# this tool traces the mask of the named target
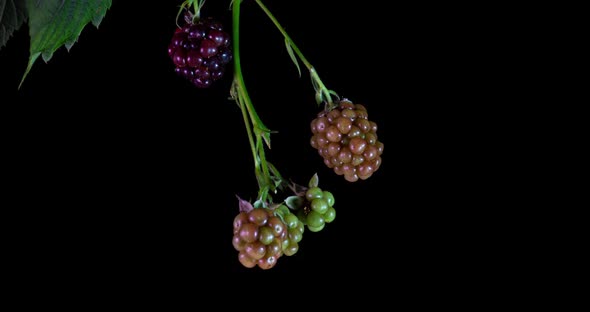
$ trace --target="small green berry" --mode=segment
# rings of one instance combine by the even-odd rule
[[[322,215],[315,211],[311,211],[307,216],[307,220],[308,226],[309,227],[317,228],[324,225],[325,221]]]
[[[336,215],[336,211],[333,207],[329,207],[325,213],[323,215],[325,222],[328,223],[332,222],[335,219]]]
[[[318,187],[311,187],[313,188],[309,188],[306,193],[306,198],[311,201],[312,200],[316,198],[322,198],[323,194],[322,190]]]
[[[285,216],[284,220],[290,230],[291,229],[296,228],[299,222],[299,219],[294,214],[290,213],[289,214]]]
[[[318,232],[322,230],[325,226],[325,224],[320,225],[322,226],[316,227],[308,227],[310,231],[314,232]]]
[[[259,241],[265,245],[269,245],[273,240],[275,237],[275,236],[272,229],[271,228],[267,226],[264,226],[259,229]]]
[[[334,206],[335,201],[334,197],[332,193],[328,191],[323,191],[323,199],[325,199],[330,207]]]
[[[327,210],[329,206],[326,200],[325,200],[321,198],[317,198],[311,201],[311,208],[312,210],[317,212],[320,214],[324,214]]]

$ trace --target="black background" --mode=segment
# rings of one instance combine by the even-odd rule
[[[295,257],[281,257],[276,267],[269,271],[242,268],[231,244],[233,219],[239,210],[235,195],[252,200],[257,192],[251,154],[240,111],[228,97],[233,68],[228,68],[225,77],[208,90],[197,89],[175,74],[166,50],[174,30],[178,3],[171,1],[138,5],[116,0],[98,29],[88,26],[70,52],[61,47],[47,64],[39,58],[20,90],[16,91],[28,59],[28,29],[24,25],[0,52],[0,73],[4,118],[10,125],[6,131],[10,169],[18,171],[11,184],[19,199],[18,207],[26,210],[26,229],[42,227],[43,236],[24,230],[14,235],[31,239],[27,249],[43,260],[42,265],[27,257],[33,267],[58,263],[82,276],[112,274],[120,278],[178,278],[194,281],[209,273],[221,277],[238,273],[271,275],[288,272],[295,278],[316,281],[333,274],[371,278],[389,275],[417,283],[427,275],[453,275],[472,270],[478,275],[477,259],[487,256],[476,252],[463,253],[481,244],[468,236],[483,222],[479,214],[466,223],[458,220],[475,212],[462,209],[474,197],[476,169],[470,170],[471,159],[479,150],[455,154],[457,125],[443,120],[457,110],[466,93],[457,94],[453,82],[459,70],[455,59],[446,59],[452,49],[451,32],[442,31],[423,14],[438,8],[406,7],[380,8],[381,2],[366,4],[330,0],[317,7],[318,1],[268,1],[267,5],[316,69],[325,84],[340,95],[367,107],[370,119],[379,124],[378,136],[385,146],[382,166],[369,180],[349,183],[326,167],[309,142],[309,124],[320,109],[315,105],[313,89],[304,67],[301,79],[285,50],[283,37],[253,1],[242,3],[241,26],[242,67],[247,88],[262,120],[273,130],[272,149],[266,154],[284,176],[303,185],[317,171],[321,186],[335,194],[337,218],[320,233],[306,232]],[[231,29],[229,2],[208,0],[201,15],[215,17]]]

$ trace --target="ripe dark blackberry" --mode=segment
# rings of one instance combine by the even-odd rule
[[[272,211],[262,208],[257,208],[248,212],[242,211],[235,217],[233,225],[234,232],[233,241],[234,248],[239,251],[238,258],[241,264],[249,268],[256,266],[266,270],[275,266],[278,259],[283,253],[283,243],[288,237],[288,228],[279,217],[275,216]]]
[[[228,33],[224,31],[221,24],[211,18],[202,19],[196,22],[190,22],[192,18],[186,18],[188,22],[176,30],[168,47],[168,54],[172,60],[176,67],[175,72],[190,81],[196,86],[200,88],[207,88],[215,81],[220,79],[223,75],[226,65],[232,60],[232,54],[230,48],[230,37]]]
[[[326,165],[334,170],[336,174],[343,175],[347,181],[354,182],[360,179],[364,180],[370,177],[380,166],[382,161],[381,156],[385,145],[377,139],[377,124],[369,120],[366,108],[359,104],[354,104],[346,98],[339,102],[337,107],[330,111],[322,111],[311,123],[311,128],[313,135],[310,142],[312,147],[314,147],[323,158]]]

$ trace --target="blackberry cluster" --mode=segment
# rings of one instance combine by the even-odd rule
[[[382,161],[381,156],[385,145],[377,139],[377,124],[369,120],[365,106],[358,104],[354,104],[344,98],[334,110],[321,112],[311,123],[312,137],[310,143],[324,159],[325,164],[339,175],[343,175],[347,181],[354,182],[360,179],[364,180],[370,177],[380,166]]]
[[[248,268],[252,268],[257,265],[261,268],[266,270],[275,266],[278,259],[283,253],[283,242],[288,239],[288,228],[282,220],[278,217],[273,215],[272,211],[262,208],[253,209],[249,212],[241,212],[235,217],[233,225],[234,230],[233,243],[234,248],[239,252],[238,258],[241,264]]]
[[[327,191],[322,191],[319,187],[315,186],[308,189],[305,194],[305,202],[300,210],[298,210],[298,217],[307,226],[310,231],[315,232],[321,231],[325,226],[325,224],[333,221],[336,216],[336,212],[333,206],[335,202],[333,194]]]
[[[232,54],[230,48],[230,37],[228,33],[223,30],[223,25],[211,18],[202,19],[194,23],[187,18],[188,22],[180,28],[176,29],[168,48],[168,53],[176,67],[176,73],[192,82],[196,86],[200,88],[207,88],[215,81],[220,79],[224,75],[225,66],[232,60]]]

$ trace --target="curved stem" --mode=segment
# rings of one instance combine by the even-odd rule
[[[263,123],[256,112],[248,95],[242,73],[241,69],[239,43],[239,26],[240,8],[241,0],[235,0],[232,7],[233,15],[233,41],[235,73],[236,81],[239,87],[240,92],[243,92],[245,104],[251,119],[254,127],[263,131],[270,132],[270,131]]]
[[[332,101],[331,98],[331,94],[330,92],[325,86],[319,77],[316,70],[312,67],[310,70],[310,75],[318,96],[321,103],[321,100],[327,101],[326,110],[330,110],[335,106]]]
[[[239,40],[239,36],[240,8],[241,0],[235,0],[232,7],[233,27],[234,80],[234,99],[237,101],[242,112],[254,160],[256,177],[259,185],[259,199],[265,201],[269,191],[276,189],[272,183],[271,174],[266,159],[263,140],[268,140],[264,137],[269,135],[270,131],[261,121],[253,105],[246,88],[241,68],[241,64]]]
[[[199,4],[199,0],[188,0],[189,2],[189,6],[192,5],[194,10],[195,14],[193,17],[193,21],[198,21],[200,18],[200,10],[202,5],[203,4],[204,4],[205,0],[203,0],[203,3],[201,3],[201,5]]]
[[[253,155],[253,159],[255,164],[255,169],[259,166],[257,165],[258,159],[252,133],[250,121],[248,117],[249,117],[245,108],[242,100],[237,100],[238,104],[240,107],[242,114],[248,137],[251,149]]]
[[[259,135],[257,138],[259,141],[258,147],[259,164],[260,164],[265,185],[259,189],[261,190],[260,191],[259,196],[261,196],[266,193],[271,189],[274,189],[274,185],[272,185],[272,183],[269,168],[267,163],[264,149],[264,145],[262,141],[262,136]]]
[[[307,60],[303,54],[291,39],[290,37],[285,30],[280,24],[267,7],[259,0],[255,0],[256,2],[271,20],[282,34],[283,34],[284,38],[287,40],[294,51],[299,57],[304,64],[308,69],[310,71],[313,67],[309,61]]]
[[[324,85],[312,64],[306,58],[278,21],[266,6],[262,2],[261,0],[254,0],[271,20],[284,37],[292,49],[297,55],[304,64],[309,71],[311,76],[313,86],[316,92],[316,96],[318,99],[318,104],[322,101],[327,101],[327,109],[331,109],[334,105],[333,105],[331,96],[332,92]]]
[[[195,19],[198,20],[200,19],[200,12],[201,6],[199,4],[199,0],[195,0],[194,2],[195,14]],[[204,0],[203,1],[204,3]]]

